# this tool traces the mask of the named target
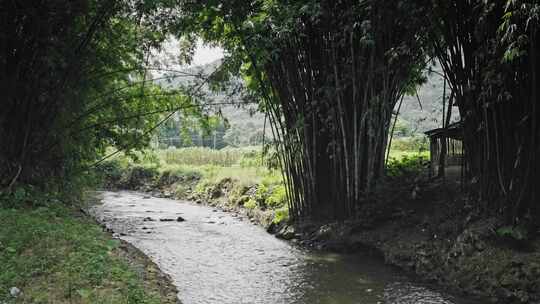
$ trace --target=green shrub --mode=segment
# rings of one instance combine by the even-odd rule
[[[254,209],[258,207],[257,202],[253,199],[249,199],[248,201],[244,203],[244,207],[248,209]]]
[[[270,208],[275,209],[283,207],[286,203],[286,189],[284,185],[278,185],[273,187],[271,193],[266,199],[266,205]]]
[[[287,206],[284,206],[280,208],[275,210],[274,216],[273,223],[278,224],[284,222],[288,222],[289,220],[289,211]]]
[[[268,197],[269,189],[267,186],[261,183],[257,186],[257,190],[255,192],[255,196],[254,198],[257,203],[262,206],[266,206],[266,198]]]
[[[98,176],[104,184],[104,186],[109,186],[118,185],[121,179],[122,179],[122,175],[125,169],[118,160],[107,160],[98,165],[95,169]]]
[[[386,172],[387,176],[393,177],[397,177],[407,175],[417,175],[423,173],[428,168],[429,164],[429,160],[425,156],[421,155],[415,156],[404,156],[400,159],[391,158],[386,168]]]
[[[134,165],[125,170],[120,181],[121,184],[130,188],[135,188],[143,185],[147,183],[151,183],[155,181],[159,175],[158,169],[154,167],[150,167],[139,165]]]
[[[161,170],[158,183],[159,185],[164,186],[171,185],[178,182],[188,182],[198,180],[202,177],[202,172],[182,167],[166,167],[166,169]]]
[[[177,184],[173,195],[177,198],[186,198],[190,189],[191,188],[187,185],[183,184]]]
[[[518,226],[505,226],[497,229],[496,232],[498,236],[503,237],[509,238],[513,239],[517,241],[523,241],[528,239],[528,234],[526,229],[522,227]]]
[[[392,139],[391,149],[398,151],[411,151],[416,152],[429,150],[429,142],[427,136],[415,136],[411,137],[396,137]]]

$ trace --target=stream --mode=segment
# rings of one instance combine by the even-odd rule
[[[172,278],[179,291],[179,298],[183,304],[381,304],[466,304],[473,303],[452,296],[419,283],[390,266],[384,264],[380,259],[366,255],[345,255],[308,251],[276,238],[239,215],[223,212],[209,207],[168,199],[151,197],[145,194],[127,191],[113,192],[100,192],[102,204],[94,206],[91,211],[97,219],[115,232],[118,237],[134,245],[147,255],[166,273]],[[177,221],[179,216],[186,221]]]

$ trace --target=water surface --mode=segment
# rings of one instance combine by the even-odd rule
[[[101,193],[103,204],[94,207],[92,211],[98,220],[106,224],[122,238],[137,247],[150,257],[163,271],[171,276],[179,291],[179,297],[183,304],[380,304],[462,304],[471,303],[431,289],[410,279],[378,259],[361,255],[346,255],[312,252],[300,249],[267,233],[262,229],[237,216],[207,207],[168,199],[150,197],[140,193],[123,191]],[[186,220],[182,222],[160,220],[175,220],[180,217]]]

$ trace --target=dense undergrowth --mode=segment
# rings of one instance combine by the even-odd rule
[[[213,204],[218,204],[231,208],[242,208],[250,210],[259,210],[267,213],[267,224],[284,222],[289,220],[288,210],[286,202],[286,192],[282,177],[278,170],[268,168],[268,160],[262,156],[259,150],[247,148],[230,149],[218,151],[205,148],[190,148],[186,149],[172,149],[141,153],[132,157],[121,156],[102,163],[97,169],[98,174],[104,179],[106,188],[134,189],[151,192],[157,190],[162,191],[166,196],[181,199],[186,199]]]
[[[128,261],[119,255],[120,241],[115,240],[90,218],[81,213],[78,208],[61,202],[57,196],[41,194],[36,190],[28,187],[16,190],[12,196],[4,195],[0,201],[2,205],[0,209],[0,257],[0,302],[4,303],[163,303],[158,292],[148,290],[145,286],[141,274],[136,271]],[[9,293],[12,287],[18,288],[22,292],[15,297]]]

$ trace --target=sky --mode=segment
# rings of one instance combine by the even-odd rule
[[[224,57],[223,51],[221,48],[206,46],[199,42],[196,49],[192,64],[192,66],[203,65]]]
[[[164,64],[171,67],[180,68],[184,68],[188,66],[184,65],[179,65],[180,44],[178,40],[172,37],[163,43],[163,47],[160,51],[156,51],[153,55],[155,59]],[[224,57],[223,49],[217,47],[213,47],[203,44],[201,40],[199,40],[196,45],[195,53],[193,59],[192,57],[192,62],[189,66],[195,66],[207,64]]]

